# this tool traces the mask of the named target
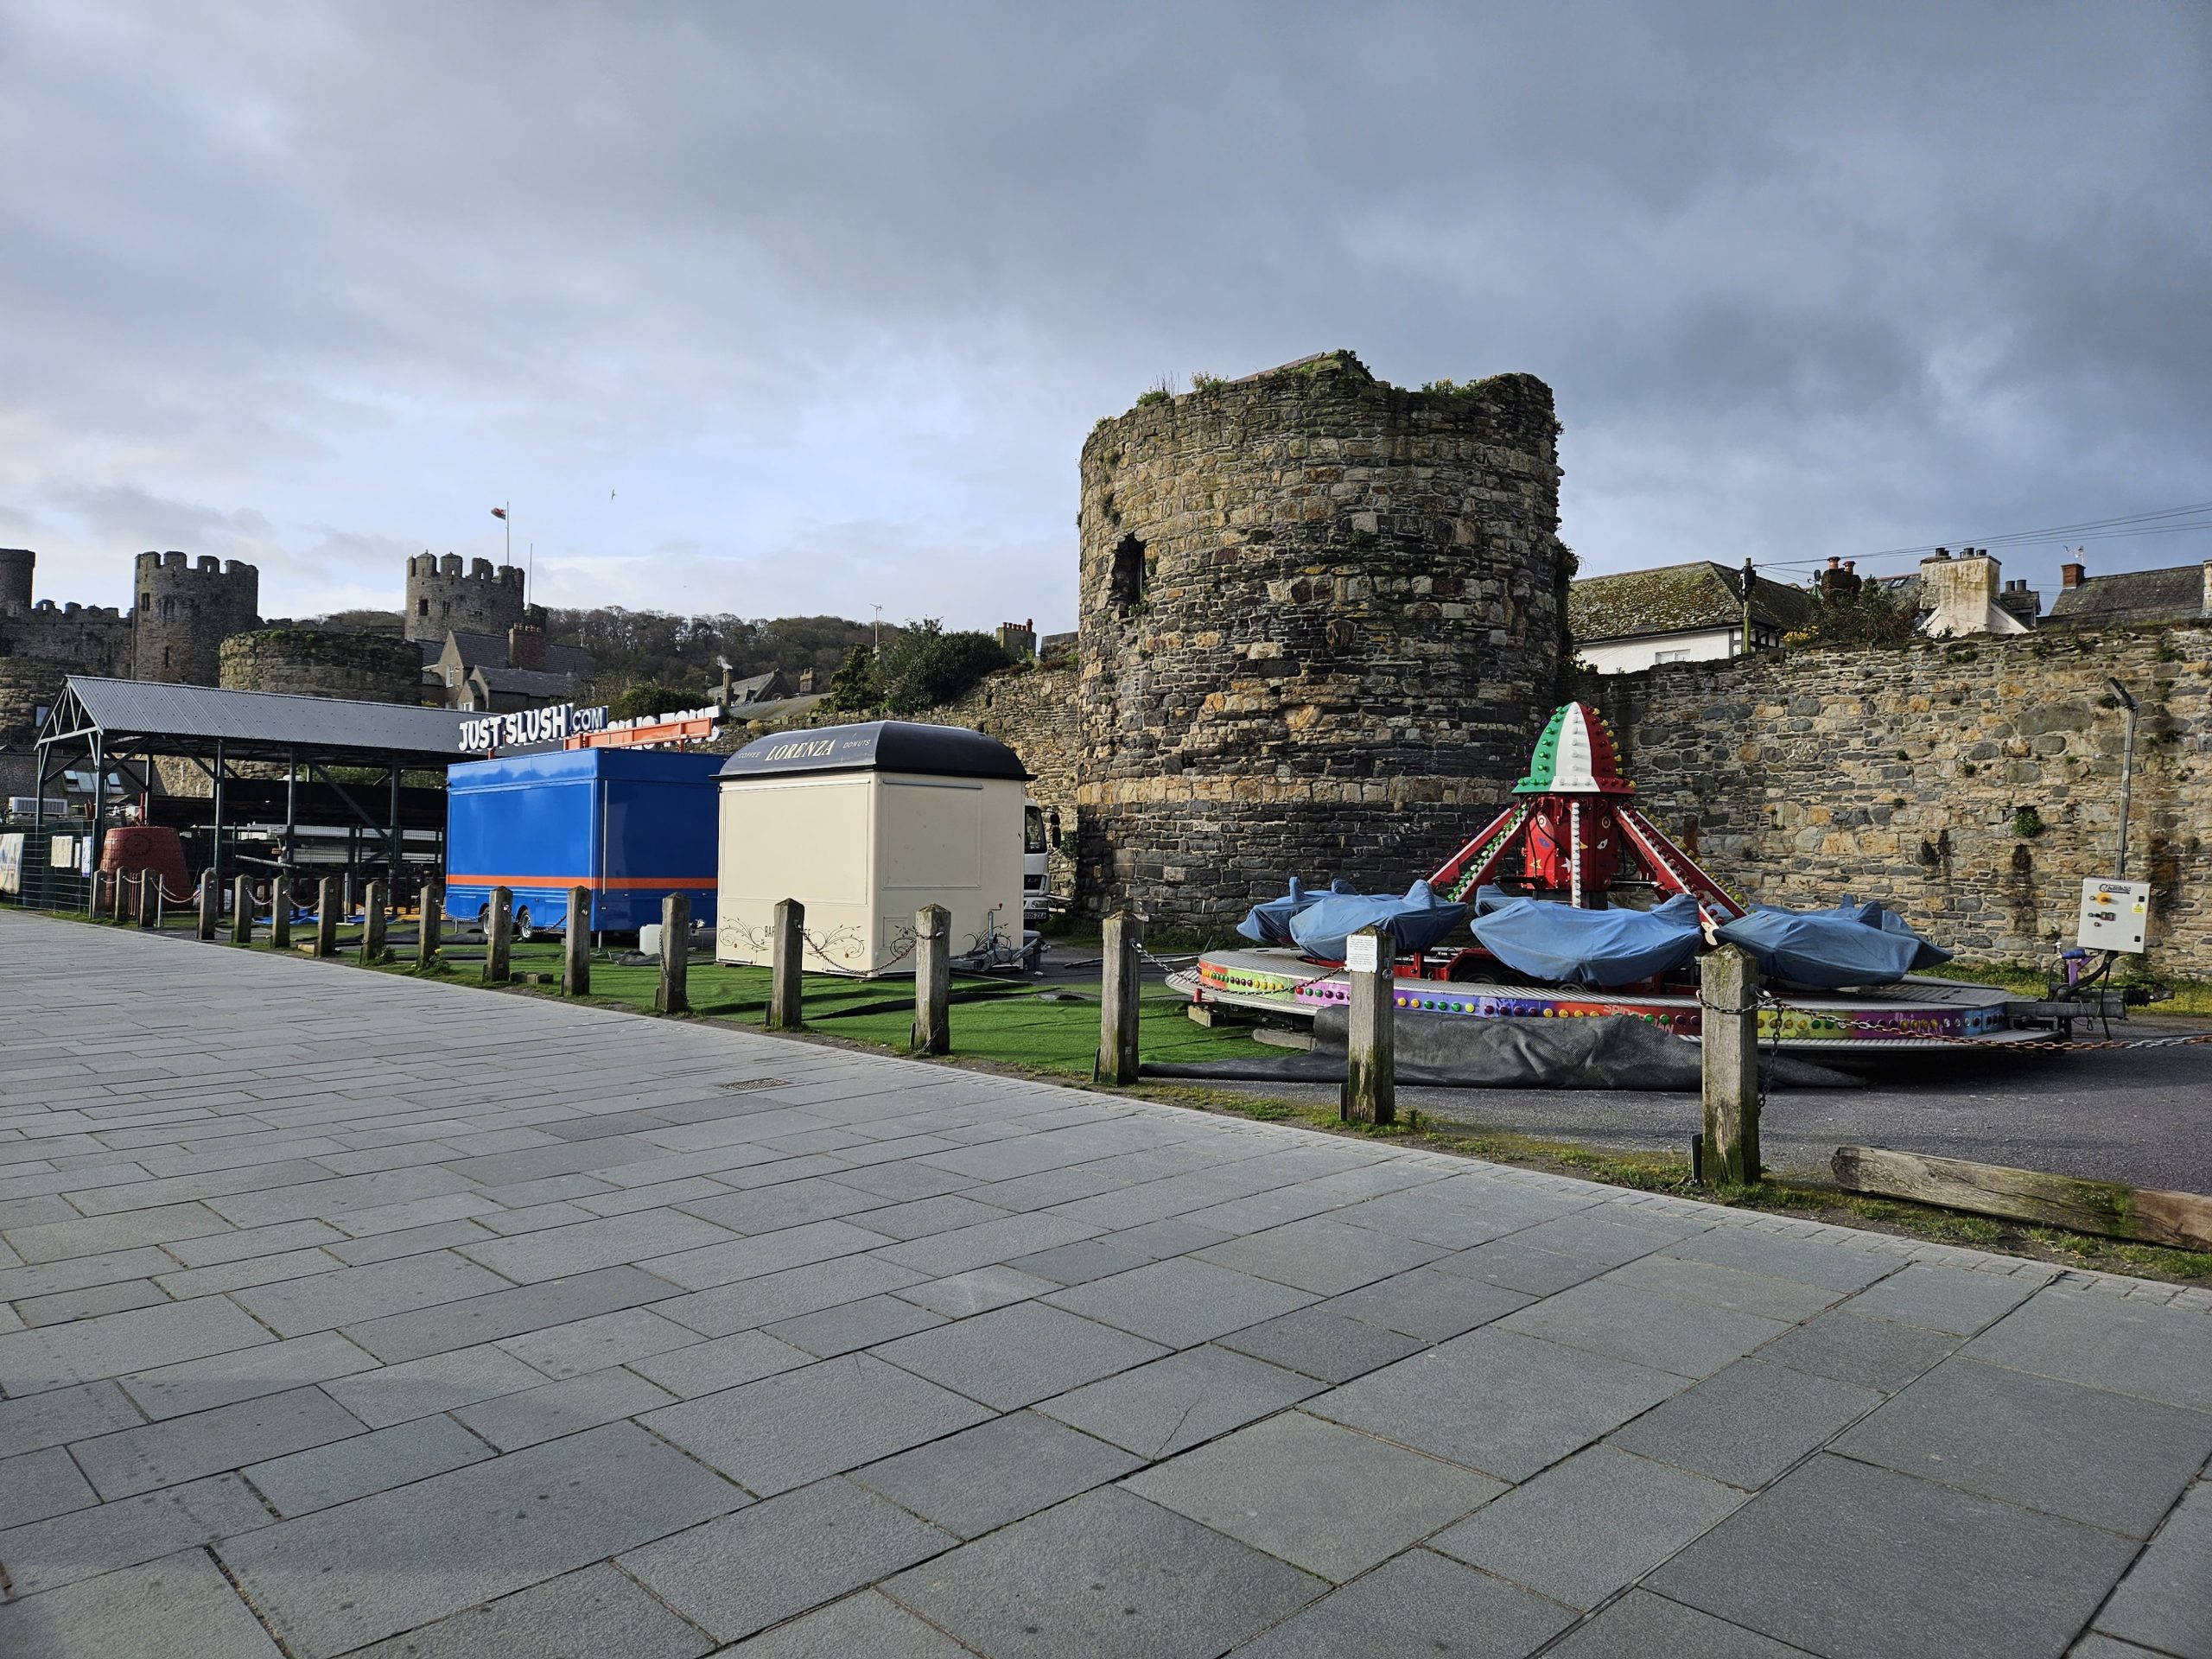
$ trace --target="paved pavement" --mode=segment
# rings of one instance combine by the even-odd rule
[[[2212,1654],[2212,1297],[992,1077],[0,912],[0,1650],[12,1659],[308,1656],[1081,1655],[2088,1655]]]

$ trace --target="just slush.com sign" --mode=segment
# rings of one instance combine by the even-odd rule
[[[604,729],[608,725],[608,710],[605,706],[586,709],[563,704],[463,720],[459,728],[458,748],[467,752],[488,753],[499,748],[553,741]]]

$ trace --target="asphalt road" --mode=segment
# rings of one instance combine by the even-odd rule
[[[2212,1043],[2173,1048],[2063,1052],[1911,1051],[1868,1070],[1866,1089],[1776,1091],[1762,1120],[1764,1160],[1775,1170],[1824,1171],[1839,1144],[1872,1145],[2167,1189],[2212,1193]],[[1641,1091],[1408,1089],[1400,1090],[1400,1103],[1455,1122],[1593,1144],[1685,1151],[1700,1121],[1696,1096]],[[2116,1037],[2212,1032],[2209,1022],[2139,1018],[2113,1027]],[[1332,1101],[1332,1086],[1271,1084],[1223,1084],[1284,1097]]]

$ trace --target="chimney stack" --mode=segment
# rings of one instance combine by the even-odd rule
[[[541,615],[529,616],[510,627],[508,667],[519,670],[543,671],[546,662],[546,636]]]
[[[2062,587],[2063,591],[2072,591],[2080,586],[2084,578],[2085,568],[2082,563],[2067,563],[2061,565]]]

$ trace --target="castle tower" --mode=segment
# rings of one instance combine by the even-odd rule
[[[233,559],[226,563],[211,556],[201,556],[195,565],[181,551],[141,553],[135,561],[135,609],[131,616],[133,672],[138,679],[214,686],[219,680],[219,648],[226,637],[259,626],[257,568]]]
[[[32,550],[0,548],[0,612],[29,609],[33,601],[35,554]]]
[[[505,564],[496,569],[487,558],[474,559],[464,575],[462,558],[450,553],[441,558],[427,552],[409,560],[405,589],[404,638],[414,641],[442,641],[449,630],[504,634],[524,620],[524,571],[520,568]]]
[[[1380,383],[1348,352],[1143,404],[1096,428],[1083,448],[1080,575],[1083,752],[1078,763],[1078,889],[1093,909],[1134,900],[1147,914],[1174,923],[1213,924],[1279,892],[1288,874],[1399,888],[1459,848],[1471,810],[1505,799],[1526,756],[1535,711],[1550,707],[1563,649],[1565,560],[1557,537],[1556,424],[1549,388],[1523,374],[1415,393]]]

